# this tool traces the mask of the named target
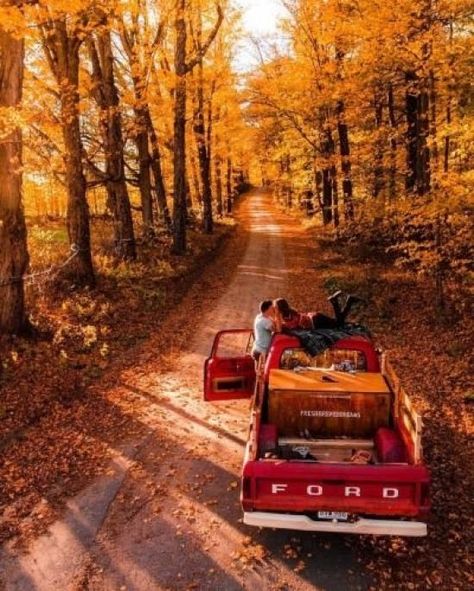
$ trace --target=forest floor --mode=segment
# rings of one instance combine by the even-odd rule
[[[0,522],[5,542],[0,558],[4,590],[158,590],[164,589],[233,590],[446,589],[463,591],[472,587],[474,526],[471,501],[474,484],[471,407],[463,401],[472,388],[472,318],[454,323],[436,316],[430,300],[430,286],[397,270],[316,239],[315,230],[305,231],[298,221],[276,208],[267,194],[255,191],[242,201],[238,213],[239,228],[199,276],[187,277],[182,300],[177,293],[168,301],[166,318],[154,308],[143,309],[118,295],[112,311],[101,293],[77,302],[74,313],[94,327],[78,334],[71,328],[62,342],[59,334],[54,365],[44,360],[51,344],[37,343],[34,350],[18,342],[4,369],[0,428],[4,430],[2,463],[0,467],[2,516]],[[395,366],[424,416],[426,459],[433,473],[433,515],[428,538],[414,539],[337,536],[249,528],[241,523],[238,483],[248,418],[248,402],[211,406],[202,402],[202,365],[217,329],[250,326],[260,298],[286,296],[297,309],[327,310],[327,294],[337,286],[362,294],[370,305],[360,314],[394,361]],[[22,387],[23,405],[8,407],[8,394]],[[33,409],[29,428],[22,429],[13,415],[26,417],[30,405]],[[25,367],[33,368],[33,378],[26,378]],[[83,360],[92,355],[96,369]]]
[[[224,224],[217,224],[213,236],[190,231],[188,254],[184,257],[169,256],[169,235],[157,235],[153,241],[140,247],[137,262],[118,263],[104,253],[95,256],[98,284],[97,290],[69,290],[60,275],[42,284],[42,279],[27,288],[28,310],[38,333],[31,339],[0,339],[0,478],[0,542],[13,537],[20,546],[32,535],[40,534],[55,519],[65,496],[72,495],[103,470],[110,456],[112,442],[131,439],[140,428],[105,399],[94,387],[114,379],[115,374],[136,362],[133,352],[156,331],[199,276],[203,267],[215,257],[235,228],[235,223],[229,220]],[[43,220],[34,224],[29,234],[33,271],[58,266],[68,257],[67,237],[62,220]],[[112,240],[110,223],[95,218],[93,226],[94,248],[99,253],[110,252]]]

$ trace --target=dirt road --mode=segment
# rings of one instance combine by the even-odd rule
[[[215,591],[251,590],[367,589],[370,582],[358,566],[353,549],[355,541],[351,538],[282,531],[262,531],[242,525],[239,501],[239,476],[248,418],[248,401],[211,407],[202,401],[202,366],[216,331],[225,327],[250,327],[259,300],[284,294],[292,273],[285,253],[302,238],[298,224],[273,208],[268,194],[256,191],[245,199],[238,210],[239,230],[161,329],[138,354],[135,366],[122,373],[113,395],[117,403],[133,410],[136,421],[146,426],[146,435],[116,450],[116,456],[105,475],[68,504],[64,519],[52,526],[48,535],[35,540],[25,555],[8,548],[0,556],[0,569],[5,590],[73,591],[192,589]],[[166,341],[174,344],[167,350]]]

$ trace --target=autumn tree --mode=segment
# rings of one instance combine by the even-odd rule
[[[238,91],[238,80],[233,67],[238,45],[238,31],[239,13],[233,9],[231,5],[225,5],[226,17],[204,59],[200,61],[194,75],[191,80],[193,93],[193,129],[199,167],[200,186],[202,187],[202,222],[204,231],[212,230],[214,212],[219,217],[232,210],[231,199],[225,198],[224,191],[226,186],[227,160],[231,160],[232,147],[236,146],[242,142],[243,137],[241,133],[244,127],[240,102],[242,97]],[[196,24],[191,28],[193,45],[198,51],[202,43],[202,17],[196,17]],[[232,167],[230,167],[229,176],[233,193]]]
[[[156,13],[148,3],[137,0],[128,4],[126,9],[122,11],[119,28],[121,40],[128,62],[134,97],[133,108],[135,118],[133,133],[137,149],[139,170],[138,183],[141,197],[142,211],[145,233],[149,235],[153,233],[153,189],[155,194],[158,210],[163,222],[168,229],[172,225],[167,200],[167,194],[162,166],[162,149],[151,113],[148,92],[148,85],[155,69],[154,62],[159,47],[162,43],[165,36],[168,23],[167,16]],[[153,19],[147,18],[151,14],[155,15]],[[156,20],[158,24],[151,25]]]
[[[79,92],[80,49],[85,37],[90,34],[92,28],[104,19],[100,13],[96,14],[92,3],[84,1],[79,3],[78,7],[70,12],[64,11],[63,3],[39,2],[37,7],[38,21],[42,35],[43,46],[48,63],[57,83],[60,103],[61,123],[64,147],[65,176],[68,195],[67,226],[71,248],[77,253],[71,264],[73,276],[79,284],[93,286],[95,282],[91,250],[89,210],[86,193],[87,187],[83,164],[83,146],[80,127]]]
[[[221,7],[217,4],[217,20],[205,39],[191,55],[187,50],[187,23],[190,17],[185,0],[178,0],[176,5],[175,24],[175,40],[174,63],[176,81],[174,93],[174,136],[173,147],[174,151],[173,216],[173,253],[182,255],[186,250],[186,201],[187,187],[186,164],[186,120],[187,76],[203,58],[217,34],[223,19],[223,13]]]
[[[101,129],[105,159],[105,175],[104,179],[108,195],[108,202],[114,218],[115,243],[117,255],[121,258],[131,260],[136,259],[136,248],[131,208],[125,176],[124,147],[119,99],[114,72],[114,58],[110,31],[106,22],[99,30],[89,37],[87,41],[90,57],[93,87],[92,92],[99,108],[99,124]]]
[[[23,276],[28,264],[28,257],[26,237],[26,228],[22,203],[22,137],[17,116],[22,94],[24,59],[23,20],[20,2],[13,1],[4,3],[0,7],[0,332],[19,333],[25,326],[25,318]]]
[[[202,27],[202,3],[199,1],[197,5],[196,18],[190,22],[193,38],[193,47],[198,57],[195,80],[195,98],[193,106],[193,129],[196,141],[202,192],[201,196],[203,209],[202,218],[203,229],[205,233],[211,233],[213,229],[213,221],[211,175],[211,145],[210,141],[212,121],[212,109],[210,115],[206,117],[205,107],[204,70],[203,60],[204,58],[203,50]],[[210,110],[212,108],[212,91],[208,103]]]
[[[378,0],[362,0],[356,4],[342,0],[285,0],[288,16],[281,25],[289,42],[265,53],[260,46],[261,65],[248,76],[248,116],[258,131],[259,143],[267,152],[260,153],[266,167],[265,175],[274,180],[276,196],[286,195],[286,204],[307,209],[308,194],[315,198],[323,223],[329,228],[337,228],[335,235],[373,242],[376,235],[379,243],[397,254],[399,264],[407,263],[436,279],[436,292],[441,295],[443,281],[450,277],[463,284],[469,272],[467,252],[473,252],[461,239],[465,225],[469,223],[469,195],[472,190],[472,108],[472,93],[465,84],[472,76],[472,6],[469,1],[435,2],[431,0],[400,0],[394,4]]]

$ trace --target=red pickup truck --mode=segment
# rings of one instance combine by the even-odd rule
[[[216,335],[210,356],[204,364],[204,397],[206,401],[226,401],[245,398],[252,399],[250,426],[242,473],[241,500],[246,525],[312,531],[409,536],[425,536],[427,532],[426,520],[430,507],[429,493],[430,475],[422,459],[421,434],[422,421],[389,363],[368,338],[353,336],[339,341],[320,355],[311,356],[302,347],[298,338],[282,334],[274,335],[268,354],[257,370],[250,354],[253,334],[251,329],[223,330]]]

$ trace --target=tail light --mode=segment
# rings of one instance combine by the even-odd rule
[[[247,476],[244,476],[242,480],[242,499],[249,499],[251,496],[251,478]]]
[[[424,507],[430,506],[429,483],[422,483],[421,485],[420,498],[420,504],[423,508]]]

